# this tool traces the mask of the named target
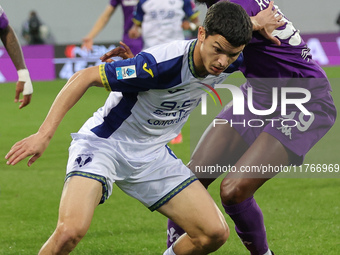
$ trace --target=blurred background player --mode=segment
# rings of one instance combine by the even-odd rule
[[[10,25],[7,17],[2,7],[0,5],[0,36],[1,40],[9,55],[18,73],[18,81],[16,85],[15,99],[14,102],[20,102],[19,109],[23,108],[30,103],[33,91],[33,88],[29,73],[26,66],[21,47],[17,37],[13,29]],[[23,99],[19,99],[21,92],[23,95]]]
[[[37,12],[33,10],[29,14],[29,18],[24,22],[22,26],[22,30],[21,34],[24,39],[28,45],[47,44],[54,44],[55,42],[54,36],[53,36],[49,27],[44,23],[41,20],[38,16]]]
[[[141,37],[131,38],[128,35],[128,30],[132,27],[133,23],[132,21],[134,9],[138,2],[138,0],[110,0],[110,2],[107,6],[103,12],[99,17],[93,27],[87,35],[83,39],[82,47],[87,48],[85,49],[91,50],[93,45],[93,41],[95,37],[99,34],[109,21],[118,6],[121,5],[124,16],[123,41],[125,43],[129,46],[133,54],[135,55],[141,51],[143,47],[143,42]]]
[[[206,188],[218,175],[210,177],[195,172],[196,167],[212,166],[235,166],[235,171],[228,173],[221,183],[221,200],[226,213],[231,217],[235,224],[235,229],[246,248],[250,251],[251,255],[268,255],[273,254],[268,247],[266,232],[262,212],[252,195],[267,181],[275,176],[277,172],[260,173],[240,171],[241,167],[252,166],[274,166],[301,165],[307,152],[323,137],[334,124],[336,116],[336,110],[330,93],[331,87],[325,73],[313,59],[306,44],[292,24],[281,12],[276,5],[275,10],[283,16],[284,25],[279,27],[272,33],[280,42],[281,46],[276,45],[265,38],[258,32],[254,32],[252,40],[244,49],[244,62],[239,68],[248,81],[241,86],[245,99],[244,103],[245,115],[233,115],[233,107],[230,102],[215,119],[223,121],[223,125],[209,126],[201,138],[191,158],[189,166],[199,178]],[[261,116],[253,114],[247,107],[247,90],[252,87],[253,103],[255,109],[266,110],[271,108],[272,102],[272,91],[274,87],[279,89],[289,87],[306,88],[311,94],[311,99],[303,105],[312,115],[306,115],[297,107],[293,104],[287,106],[287,115],[282,115],[280,105],[272,115]],[[272,10],[273,2],[246,0],[230,0],[244,8],[251,17],[266,9]],[[272,123],[267,123],[261,127],[251,127],[247,125],[233,125],[229,123],[245,123],[253,119],[274,119]],[[182,233],[169,220],[168,232],[170,228],[173,240]],[[285,126],[279,121],[292,119],[296,125]],[[297,100],[303,96],[298,93],[291,93],[289,97]],[[217,1],[202,1],[209,6]]]
[[[22,31],[22,35],[28,44],[31,45],[43,44],[45,43],[41,35],[40,29],[41,31],[42,24],[40,20],[37,15],[36,11],[31,11],[28,19],[23,25]]]
[[[138,2],[133,19],[134,24],[130,30],[129,33],[130,38],[137,38],[142,36],[144,43],[144,49],[160,44],[173,41],[174,40],[184,40],[183,26],[183,22],[185,18],[189,19],[193,26],[193,31],[197,28],[199,20],[198,21],[199,12],[195,8],[194,3],[190,0],[166,0],[162,1],[154,0],[142,0]],[[187,25],[187,20],[184,24]]]
[[[195,9],[195,4],[190,0],[166,0],[162,1],[156,0],[139,0],[133,19],[134,24],[130,30],[129,33],[130,38],[137,38],[142,36],[144,44],[144,49],[160,44],[177,40],[184,40],[185,38],[183,28],[192,30],[196,30],[199,24],[199,11]],[[181,132],[177,137],[170,141],[171,144],[175,144],[182,143],[183,140]]]
[[[336,20],[336,23],[338,26],[340,30],[340,12]]]

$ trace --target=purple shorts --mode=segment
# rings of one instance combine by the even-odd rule
[[[243,138],[247,143],[250,146],[260,134],[262,132],[266,132],[270,134],[278,140],[288,149],[296,155],[292,160],[291,164],[296,165],[301,165],[304,159],[305,154],[323,137],[334,124],[336,117],[336,109],[334,105],[333,100],[329,92],[326,92],[322,98],[312,99],[303,105],[312,115],[305,115],[295,104],[287,104],[286,115],[281,115],[281,108],[280,104],[272,114],[263,116],[257,115],[252,112],[248,109],[248,98],[245,94],[244,109],[244,115],[233,115],[233,103],[231,102],[218,114],[217,119],[225,119]],[[262,102],[268,101],[268,97],[263,100],[258,100],[254,99],[253,104],[255,109],[262,110],[269,109],[268,105],[263,106]]]

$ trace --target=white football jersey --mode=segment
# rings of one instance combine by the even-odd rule
[[[144,43],[144,49],[160,44],[170,42],[174,40],[184,40],[184,35],[182,25],[183,20],[185,17],[192,19],[198,16],[199,12],[194,9],[194,4],[192,4],[191,0],[140,0],[136,8],[133,21],[142,26],[142,36]]]
[[[196,76],[193,66],[193,52],[197,40],[179,41],[153,47],[130,59],[100,65],[100,73],[104,87],[111,92],[104,106],[97,111],[84,125],[79,131],[78,135],[94,136],[114,141],[115,150],[121,151],[124,155],[132,151],[145,155],[164,145],[177,136],[193,109],[200,103],[202,94],[208,89],[208,85],[213,86],[223,82],[242,60],[242,56],[222,74],[218,76],[209,75],[203,79]]]

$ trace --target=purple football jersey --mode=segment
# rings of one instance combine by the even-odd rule
[[[279,47],[256,31],[253,32],[252,41],[243,49],[244,60],[239,69],[247,79],[246,83],[241,86],[245,99],[244,105],[246,110],[242,116],[233,114],[233,106],[227,105],[217,117],[228,120],[229,123],[236,123],[234,127],[248,144],[252,144],[261,132],[267,132],[276,138],[287,148],[299,156],[293,159],[293,164],[301,164],[305,155],[333,125],[336,117],[336,110],[330,93],[331,87],[326,75],[322,68],[313,60],[306,43],[302,39],[299,32],[281,11],[274,5],[286,23],[282,26],[273,31],[272,35],[276,36],[282,43]],[[248,96],[249,88],[252,88],[252,104],[255,109],[264,110],[271,109],[273,88],[278,88],[278,92],[282,87],[305,88],[311,93],[311,99],[303,105],[312,115],[306,117],[302,111],[293,104],[288,106],[286,115],[282,115],[280,102],[278,103],[276,111],[268,115],[259,116],[248,109]],[[229,1],[240,5],[245,9],[249,16],[254,16],[268,7],[270,1],[260,0],[231,0]],[[297,126],[288,127],[279,122],[291,118]],[[264,124],[257,127],[241,123],[249,123],[255,120],[259,121]],[[287,98],[304,98],[301,94],[292,92]],[[268,125],[267,120],[276,120]]]
[[[281,42],[281,46],[276,45],[261,35],[256,31],[253,32],[253,38],[243,51],[244,57],[244,61],[240,69],[243,74],[248,78],[254,78],[253,81],[260,78],[316,78],[327,79],[324,71],[311,57],[310,50],[299,34],[299,30],[295,29],[293,25],[279,9],[278,13],[282,14],[286,24],[273,32],[273,35],[277,37]],[[240,5],[245,9],[249,16],[256,16],[256,14],[268,7],[270,1],[256,0],[231,0],[229,1]],[[331,89],[327,81],[322,84],[311,82],[306,89],[312,90],[321,90],[320,85],[323,90],[330,91]],[[285,86],[284,84],[275,84],[275,88]],[[272,84],[268,84],[271,91]],[[266,79],[262,79],[264,84]]]
[[[110,0],[110,4],[115,8],[119,5],[121,5],[123,11],[124,17],[124,25],[123,32],[124,30],[123,37],[123,42],[127,44],[130,48],[133,54],[135,55],[141,51],[143,47],[143,41],[141,37],[136,39],[133,39],[129,38],[128,33],[129,29],[132,27],[133,23],[132,19],[135,7],[137,5],[138,1],[139,0]]]
[[[0,29],[4,29],[8,26],[9,22],[7,17],[2,7],[0,5]]]

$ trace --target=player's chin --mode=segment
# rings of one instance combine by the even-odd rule
[[[212,66],[210,70],[211,70],[211,74],[217,76],[221,74],[225,69],[217,68],[213,66]]]

